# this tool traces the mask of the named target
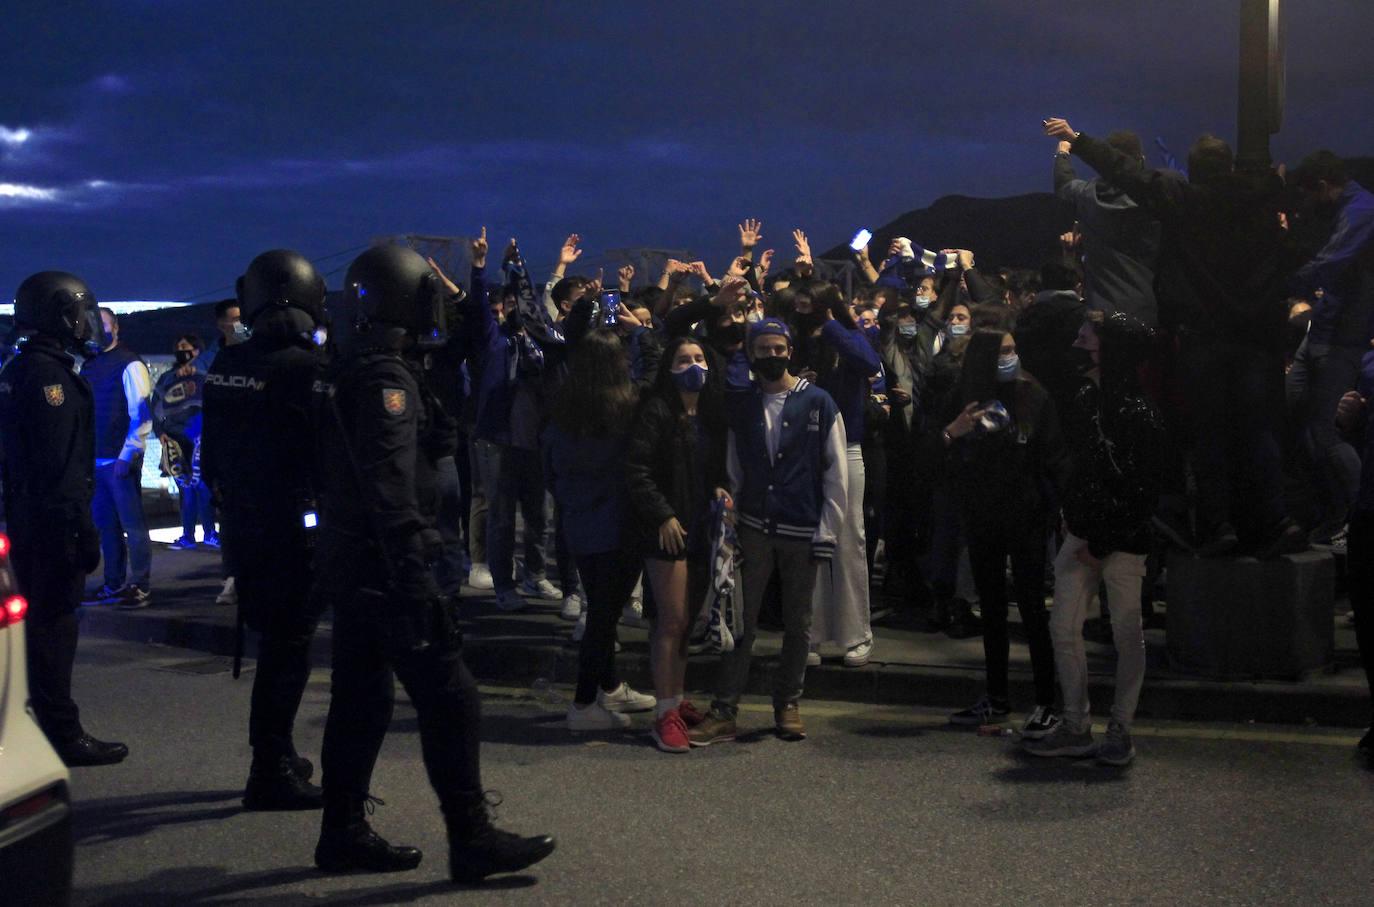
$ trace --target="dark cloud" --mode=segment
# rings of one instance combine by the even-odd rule
[[[949,193],[996,197],[1048,188],[1050,147],[1037,133],[1040,118],[1058,114],[1093,132],[1129,127],[1182,151],[1201,131],[1234,134],[1238,4],[988,0],[941,5],[797,0],[786,5],[498,2],[367,4],[352,2],[97,2],[57,4],[10,0],[0,44],[0,285],[44,266],[78,269],[106,296],[189,297],[225,285],[258,250],[283,244],[320,256],[394,233],[467,234],[486,223],[494,237],[518,233],[533,262],[549,258],[567,232],[580,232],[592,251],[639,245],[691,249],[713,261],[727,256],[740,218],[763,217],[766,243],[788,254],[792,226],[804,226],[818,249]],[[1362,0],[1289,0],[1288,112],[1274,153],[1291,161],[1319,144],[1350,154],[1374,152],[1374,87],[1363,71],[1374,6]]]

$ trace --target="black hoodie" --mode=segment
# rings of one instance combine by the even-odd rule
[[[1140,392],[1138,369],[1149,353],[1152,332],[1140,322],[1120,312],[1106,318],[1096,329],[1100,344],[1100,384],[1084,383],[1072,401],[1074,419],[1065,419],[1073,471],[1064,495],[1064,517],[1070,531],[1088,542],[1090,554],[1100,559],[1114,551],[1148,553],[1151,541],[1150,521],[1158,500],[1165,430],[1159,414]]]

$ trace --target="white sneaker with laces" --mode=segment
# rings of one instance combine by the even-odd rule
[[[563,597],[562,592],[547,579],[542,577],[536,580],[525,579],[522,584],[521,589],[522,594],[548,601],[560,601]]]
[[[637,628],[647,628],[649,623],[643,614],[643,606],[641,598],[631,598],[622,610],[621,623],[626,626]]]
[[[488,566],[482,563],[475,563],[471,566],[467,585],[474,589],[480,591],[493,590],[494,582]]]
[[[844,665],[848,667],[859,667],[865,665],[869,662],[873,646],[871,639],[848,649],[845,654],[843,660]]]
[[[580,595],[574,593],[564,597],[562,607],[560,614],[561,619],[571,621],[579,620],[584,611],[584,602]]]
[[[614,730],[628,728],[632,720],[626,715],[608,710],[598,701],[581,708],[575,703],[569,705],[566,720],[569,731],[577,731]]]
[[[226,605],[237,605],[237,596],[235,578],[231,576],[225,580],[222,588],[215,600],[215,604]]]
[[[527,605],[524,598],[514,589],[500,591],[496,594],[495,601],[499,611],[511,613],[521,611],[525,609]]]
[[[648,711],[654,709],[657,701],[654,696],[634,691],[627,683],[623,682],[616,689],[609,691],[599,690],[597,694],[597,703],[609,711],[623,713]]]

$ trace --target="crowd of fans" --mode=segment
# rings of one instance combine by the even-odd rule
[[[861,242],[852,249],[860,287],[820,279],[805,233],[794,229],[786,267],[775,268],[758,220],[738,225],[740,249],[717,280],[702,262],[671,261],[648,283],[627,264],[612,280],[570,273],[582,252],[578,235],[569,236],[542,291],[525,292],[509,277],[520,256],[513,242],[502,257],[503,277],[488,274],[486,230],[475,243],[467,292],[449,282],[456,349],[429,370],[432,385],[454,388],[470,443],[459,458],[451,581],[495,590],[498,609],[525,608],[514,571],[514,512],[518,501],[525,521],[523,593],[563,601],[562,617],[578,621],[581,663],[571,729],[624,727],[628,711],[656,709],[655,741],[671,752],[730,738],[757,622],[782,627],[784,643],[773,698],[781,736],[805,736],[797,705],[806,666],[837,647],[846,666],[863,666],[874,654],[873,620],[895,621],[959,637],[984,636],[987,695],[950,720],[977,726],[1008,718],[1008,602],[1016,602],[1029,643],[1037,695],[1022,730],[1032,752],[1131,761],[1130,725],[1145,670],[1142,622],[1169,546],[1204,556],[1280,557],[1320,542],[1341,549],[1360,498],[1361,397],[1351,396],[1371,335],[1371,199],[1330,152],[1313,153],[1291,174],[1237,171],[1226,143],[1206,136],[1191,149],[1187,171],[1147,169],[1139,138],[1123,131],[1098,140],[1051,119],[1055,192],[1074,206],[1077,222],[1061,239],[1063,255],[1033,271],[981,267],[970,249],[928,249],[899,236],[877,257]],[[1091,741],[1081,629],[1097,600],[1118,654],[1118,688],[1104,745]],[[682,698],[686,653],[718,642],[704,612],[723,597],[733,603],[734,645],[725,650],[710,709]],[[651,618],[654,696],[632,690],[614,675],[615,624]],[[741,555],[736,596],[719,594],[721,549]],[[1311,487],[1285,506],[1285,468]],[[545,488],[550,489],[556,547],[547,553]],[[1074,155],[1100,175],[1079,178]]]
[[[793,230],[787,264],[776,268],[758,220],[738,224],[739,250],[716,280],[703,262],[668,261],[660,274],[576,275],[581,237],[569,235],[547,280],[532,283],[513,239],[490,269],[485,227],[475,241],[465,289],[429,262],[448,289],[448,344],[424,356],[426,384],[464,431],[454,458],[441,464],[439,528],[447,543],[436,572],[443,591],[493,590],[498,610],[521,611],[530,597],[559,602],[580,646],[579,681],[566,721],[572,731],[627,727],[627,712],[655,710],[654,741],[671,753],[730,739],[759,623],[784,630],[773,698],[780,737],[806,736],[798,705],[806,669],[829,650],[855,668],[874,657],[874,621],[984,640],[987,694],[949,720],[978,727],[1010,718],[1008,607],[1015,601],[1030,650],[1036,698],[1020,730],[1031,753],[1132,761],[1130,730],[1145,670],[1143,628],[1169,549],[1203,557],[1280,557],[1320,543],[1351,554],[1352,604],[1366,667],[1374,679],[1374,622],[1363,564],[1374,539],[1374,477],[1361,470],[1366,386],[1374,383],[1374,201],[1330,151],[1311,154],[1292,172],[1236,169],[1227,144],[1207,135],[1192,147],[1185,170],[1148,168],[1139,138],[1123,131],[1098,140],[1052,118],[1054,189],[1076,216],[1057,257],[1034,270],[984,267],[971,249],[929,248],[899,236],[875,256],[861,237],[851,246],[858,287],[823,279],[803,231]],[[1082,626],[1100,613],[1097,630],[1117,648],[1117,691],[1103,744],[1092,740]],[[203,375],[200,339],[186,334],[155,395],[158,432],[192,452],[178,390]],[[653,696],[632,689],[615,675],[616,624],[651,625]],[[715,648],[723,658],[709,708],[683,698],[687,653]],[[186,545],[208,504],[189,462],[184,472]],[[523,521],[521,575],[517,575],[516,507]],[[1097,171],[1091,180],[1077,175],[1075,156]]]

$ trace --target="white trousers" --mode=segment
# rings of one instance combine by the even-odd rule
[[[1105,583],[1114,643],[1117,653],[1115,695],[1111,716],[1126,728],[1130,728],[1143,682],[1146,662],[1140,599],[1146,555],[1114,551],[1093,567],[1080,562],[1076,552],[1087,545],[1086,541],[1069,533],[1054,561],[1055,585],[1049,627],[1054,649],[1055,664],[1064,698],[1064,721],[1075,733],[1087,730],[1091,723],[1086,660],[1082,631],[1088,609],[1101,582]]]
[[[870,606],[863,510],[865,479],[861,444],[847,444],[847,498],[845,520],[839,531],[835,553],[828,565],[823,565],[819,571],[812,602],[811,644],[813,648],[823,642],[834,642],[847,650],[871,639]]]

